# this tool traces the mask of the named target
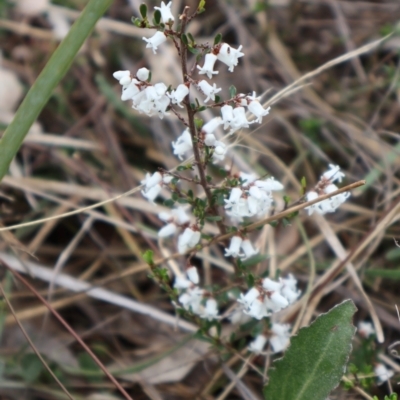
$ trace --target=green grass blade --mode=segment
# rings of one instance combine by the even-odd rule
[[[90,0],[80,16],[73,25],[67,35],[57,48],[31,88],[20,106],[13,120],[4,133],[0,141],[0,182],[5,175],[14,156],[15,156],[31,126],[37,118],[49,99],[53,91],[70,67],[73,61],[75,56],[86,39],[90,34],[96,23],[102,16],[114,0]]]

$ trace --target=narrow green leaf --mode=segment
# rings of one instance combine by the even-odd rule
[[[57,48],[38,77],[36,81],[27,94],[19,108],[13,120],[8,127],[0,141],[0,182],[7,172],[10,164],[20,147],[31,126],[37,118],[49,99],[54,89],[67,72],[71,65],[75,56],[90,33],[98,20],[105,12],[114,0],[90,0],[80,16],[73,25],[67,35]]]
[[[154,265],[154,260],[153,258],[154,254],[152,250],[146,250],[143,254],[142,256],[145,262],[150,265]]]
[[[264,389],[264,395],[266,400],[282,400],[286,399],[295,400],[325,400],[331,391],[338,385],[343,374],[352,348],[351,343],[356,328],[352,325],[352,318],[357,308],[351,300],[347,300],[333,308],[327,313],[320,316],[308,327],[301,329],[298,334],[291,339],[291,344],[282,359],[277,360],[274,364],[275,368],[271,369],[268,385]]]
[[[242,266],[245,267],[249,267],[257,264],[269,258],[269,256],[265,254],[258,254],[244,261],[242,261]]]
[[[184,32],[181,36],[181,39],[183,43],[187,46],[189,45],[189,42],[186,34]]]
[[[145,19],[147,15],[147,5],[143,3],[143,4],[140,5],[139,10],[141,15],[143,19]]]
[[[161,14],[160,10],[156,10],[154,13],[153,19],[154,21],[154,25],[159,25],[161,20]]]
[[[235,97],[237,93],[237,90],[235,86],[233,85],[232,84],[229,88],[229,93],[231,98]]]
[[[386,279],[396,280],[400,280],[400,270],[386,269],[369,269],[365,271],[365,275],[371,277],[378,277]]]
[[[214,45],[215,45],[219,44],[222,40],[222,35],[223,34],[219,33],[215,36],[214,41]]]

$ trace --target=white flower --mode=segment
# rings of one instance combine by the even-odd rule
[[[173,152],[173,154],[177,156],[180,160],[183,160],[185,153],[189,151],[193,150],[193,147],[191,135],[189,129],[186,129],[178,138],[176,142],[172,142]]]
[[[218,60],[222,62],[228,66],[228,71],[233,72],[234,67],[237,66],[238,62],[238,58],[242,57],[245,54],[240,51],[242,49],[242,45],[240,45],[238,49],[231,48],[228,44],[224,43],[223,43],[220,48],[217,56]]]
[[[199,283],[199,277],[197,268],[194,266],[190,266],[186,271],[188,278],[193,284],[198,285]]]
[[[245,294],[247,295],[240,294],[240,298],[237,301],[242,304],[245,310],[250,308],[251,304],[260,296],[260,292],[257,288],[253,287]]]
[[[203,318],[208,319],[209,321],[217,318],[218,316],[218,305],[215,299],[209,298],[211,299],[207,299],[205,306],[200,315],[202,319]]]
[[[231,239],[229,248],[225,248],[225,257],[238,257],[241,255],[240,252],[240,248],[243,240],[242,239],[240,236],[232,236]]]
[[[188,288],[185,293],[184,293],[179,297],[179,301],[183,306],[186,310],[190,311],[196,314],[199,314],[202,310],[202,306],[201,302],[203,298],[204,292],[204,290],[196,286],[192,288]]]
[[[211,133],[207,133],[204,140],[204,144],[207,146],[215,146],[215,145],[217,142],[215,135],[214,135]]]
[[[121,100],[124,101],[132,99],[139,93],[140,93],[140,89],[137,85],[141,83],[135,79],[134,79],[127,85],[123,86],[121,97]]]
[[[226,203],[224,207],[227,208],[229,208],[238,203],[243,193],[243,192],[240,188],[234,187],[236,188],[232,188],[229,199],[228,200],[226,199],[223,201]]]
[[[149,189],[154,186],[162,182],[162,176],[160,172],[156,172],[151,175],[149,174],[151,173],[146,173],[145,178],[145,179],[141,181],[141,183],[143,186],[144,184],[146,189]]]
[[[297,289],[297,282],[293,275],[289,274],[288,278],[284,279],[280,278],[280,282],[281,286],[280,293],[288,300],[289,304],[293,303],[297,300],[301,293],[301,291]]]
[[[217,59],[216,55],[212,53],[209,53],[205,55],[205,61],[203,67],[200,67],[198,64],[197,67],[199,70],[199,74],[206,74],[210,80],[211,78],[212,80],[212,76],[218,74],[218,71],[214,71],[214,65]]]
[[[345,175],[344,173],[340,171],[340,167],[336,165],[336,166],[332,164],[328,164],[330,169],[324,173],[323,174],[321,177],[331,181],[332,183],[336,181],[336,180],[340,182],[341,182],[343,177],[345,177]]]
[[[149,202],[154,203],[154,201],[156,198],[160,193],[162,189],[161,185],[158,184],[146,190],[142,190],[141,192],[142,194]]]
[[[376,333],[374,328],[371,322],[360,321],[358,325],[358,334],[364,338],[368,338],[372,335],[375,335]]]
[[[157,50],[159,45],[160,45],[167,40],[167,39],[164,33],[160,31],[157,31],[151,38],[147,38],[143,37],[142,39],[146,42],[147,42],[146,48],[150,48],[152,49],[154,54],[156,54],[156,50]]]
[[[271,293],[267,301],[266,302],[271,310],[271,311],[276,312],[277,312],[287,307],[289,304],[288,300],[279,293],[280,292],[274,291],[276,292]]]
[[[257,178],[257,176],[253,174],[249,174],[242,172],[240,172],[239,176],[242,180],[243,181],[243,185],[248,185],[254,182]]]
[[[150,71],[148,69],[143,67],[138,70],[136,76],[140,81],[144,82],[148,80],[150,75]]]
[[[224,129],[226,129],[231,125],[234,118],[233,111],[233,107],[229,105],[225,105],[221,107],[222,121],[224,124]]]
[[[256,118],[256,122],[260,123],[260,125],[262,121],[262,117],[268,115],[270,111],[270,107],[269,107],[266,109],[264,109],[260,103],[256,100],[252,100],[248,105],[248,111],[250,111]]]
[[[255,180],[254,185],[262,190],[266,191],[266,192],[283,190],[284,186],[278,181],[272,177],[264,180]]]
[[[212,159],[213,163],[215,163],[223,161],[225,157],[227,151],[227,147],[226,146],[223,142],[219,141],[216,141],[214,144],[215,148],[214,150]]]
[[[314,191],[311,191],[306,194],[306,200],[307,202],[312,201],[318,198],[319,197],[318,193]],[[318,213],[318,203],[314,204],[305,208],[307,211],[308,209],[308,215],[312,215],[316,210]]]
[[[185,253],[190,249],[197,245],[197,244],[200,240],[201,236],[201,234],[199,231],[195,231],[190,228],[186,228],[184,232],[179,236],[178,241],[178,251],[181,255]]]
[[[130,71],[126,70],[124,71],[117,71],[113,73],[113,77],[119,81],[120,85],[125,86],[127,85],[132,81]]]
[[[269,278],[264,278],[262,284],[263,288],[268,291],[279,291],[281,288],[281,283],[277,282],[274,281]]]
[[[374,371],[378,380],[378,385],[380,385],[384,383],[384,382],[388,380],[394,375],[394,371],[388,368],[384,365],[380,363],[379,363],[375,365]]]
[[[241,257],[241,258],[245,260],[257,254],[258,254],[258,249],[254,249],[252,244],[249,239],[242,240],[241,247],[244,253]]]
[[[250,351],[258,354],[262,352],[267,341],[268,340],[266,336],[261,334],[260,333],[249,345],[248,350]]]
[[[169,94],[167,94],[168,96],[171,100],[172,104],[177,104],[180,108],[184,108],[183,107],[181,103],[186,96],[188,95],[189,91],[188,87],[184,84],[180,84],[176,89]]]
[[[233,109],[233,119],[230,124],[232,128],[229,134],[231,134],[238,130],[242,128],[248,128],[250,123],[252,123],[247,120],[245,108],[243,107],[237,107]]]
[[[177,229],[177,226],[174,224],[176,223],[169,223],[159,230],[157,235],[159,236],[157,237],[163,238],[174,235]]]
[[[207,134],[211,134],[222,124],[222,120],[221,117],[215,117],[201,127],[201,131],[206,133]]]
[[[174,21],[174,17],[171,12],[171,7],[172,3],[171,1],[166,5],[163,1],[161,3],[161,7],[154,7],[155,10],[159,10],[161,14],[161,18],[163,23],[165,24],[169,22],[170,21]]]
[[[273,352],[276,353],[283,351],[287,348],[290,342],[290,335],[289,331],[290,329],[290,325],[288,324],[283,324],[273,323],[271,329],[272,333],[273,331],[273,336],[269,339]]]
[[[210,99],[214,101],[215,101],[215,94],[221,91],[222,90],[221,88],[217,88],[215,83],[211,86],[207,81],[203,80],[198,83],[198,86],[203,93],[205,96],[206,94],[206,98],[204,101],[205,103],[209,101]]]

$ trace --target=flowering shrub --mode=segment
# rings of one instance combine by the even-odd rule
[[[169,82],[152,82],[150,70],[142,68],[135,72],[117,71],[114,76],[122,87],[121,99],[129,102],[133,109],[150,117],[167,118],[175,116],[182,125],[182,134],[172,142],[172,151],[181,164],[173,171],[160,170],[147,174],[142,183],[142,195],[156,207],[160,193],[169,193],[170,198],[163,204],[170,207],[170,212],[160,211],[158,217],[166,224],[158,231],[158,237],[187,259],[171,271],[162,268],[159,262],[155,264],[151,251],[146,253],[145,258],[152,269],[154,279],[167,290],[178,314],[197,322],[203,336],[222,346],[234,346],[233,342],[221,336],[221,322],[226,319],[237,325],[253,319],[256,324],[247,348],[255,354],[263,353],[268,342],[272,353],[284,352],[290,342],[291,325],[280,321],[280,312],[296,302],[302,295],[292,274],[282,277],[255,276],[250,267],[264,258],[263,254],[253,243],[251,223],[261,221],[275,211],[277,196],[281,196],[285,186],[272,176],[256,176],[242,171],[234,172],[231,166],[225,167],[223,163],[230,151],[232,140],[237,132],[263,122],[263,118],[274,112],[270,107],[264,108],[255,92],[238,94],[235,87],[219,88],[213,80],[225,66],[231,74],[245,55],[242,46],[236,48],[222,41],[222,37],[217,34],[213,44],[198,44],[186,30],[188,23],[205,9],[203,0],[191,16],[187,7],[180,16],[178,27],[174,28],[177,19],[171,12],[171,1],[156,8],[151,23],[148,17],[146,5],[141,7],[141,17],[134,21],[137,27],[157,30],[152,37],[143,37],[147,47],[157,56],[157,51],[169,40],[173,42],[182,66],[182,82],[174,88]],[[335,183],[342,181],[344,175],[339,166],[330,165],[313,190],[303,194],[296,204],[311,202],[305,209],[311,214],[333,213],[350,195],[349,191],[331,195],[339,189]],[[224,246],[224,255],[234,267],[233,283],[227,287],[202,287],[198,269],[192,261],[198,251],[204,247],[219,244]],[[212,238],[204,232],[206,223],[215,225],[220,234]],[[215,117],[203,121],[202,112],[206,110],[213,110]],[[222,179],[213,174],[214,164],[221,165]],[[171,286],[169,275],[172,271],[174,275]],[[197,187],[198,194],[194,194],[192,187]],[[221,98],[230,94],[228,99]]]

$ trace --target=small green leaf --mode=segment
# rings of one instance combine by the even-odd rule
[[[177,201],[179,204],[187,204],[189,201],[187,199],[183,198],[178,198]]]
[[[152,250],[146,250],[142,255],[143,258],[145,262],[151,266],[152,265],[154,265],[154,261],[153,258],[154,254]]]
[[[218,33],[215,37],[214,40],[214,45],[215,45],[219,44],[222,40],[222,34]]]
[[[220,103],[221,101],[221,97],[219,95],[215,95],[215,99],[214,102],[216,103]]]
[[[229,88],[229,93],[231,98],[235,97],[237,93],[237,90],[235,86],[233,85],[232,84]]]
[[[167,199],[169,200],[165,200],[163,204],[165,204],[163,205],[170,208],[173,207],[175,202],[171,199]]]
[[[199,131],[201,131],[201,129],[204,123],[204,120],[200,118],[195,118],[194,121],[196,128]]]
[[[192,45],[196,44],[195,43],[195,42],[194,38],[190,32],[188,32],[187,35]]]
[[[201,13],[205,11],[205,7],[206,1],[204,0],[200,0],[199,4],[197,8],[197,13]]]
[[[206,220],[210,222],[214,222],[223,220],[222,219],[222,216],[209,216],[205,217]]]
[[[184,32],[181,36],[181,39],[183,43],[187,46],[189,45],[189,42],[186,34]]]
[[[301,329],[296,336],[292,337],[290,346],[282,359],[277,360],[270,371],[269,383],[264,389],[264,397],[268,400],[325,400],[329,394],[340,382],[352,348],[351,343],[356,329],[352,324],[352,318],[357,308],[351,300],[347,300],[333,308],[327,313],[320,316],[308,327]]]
[[[156,25],[159,25],[161,20],[161,14],[160,10],[156,10],[154,13],[153,17],[154,21],[155,26]]]
[[[143,3],[144,4],[141,4],[139,8],[140,14],[141,15],[143,19],[145,19],[147,15],[147,5]]]
[[[303,195],[305,194],[307,185],[306,178],[303,176],[301,179],[301,194]]]

